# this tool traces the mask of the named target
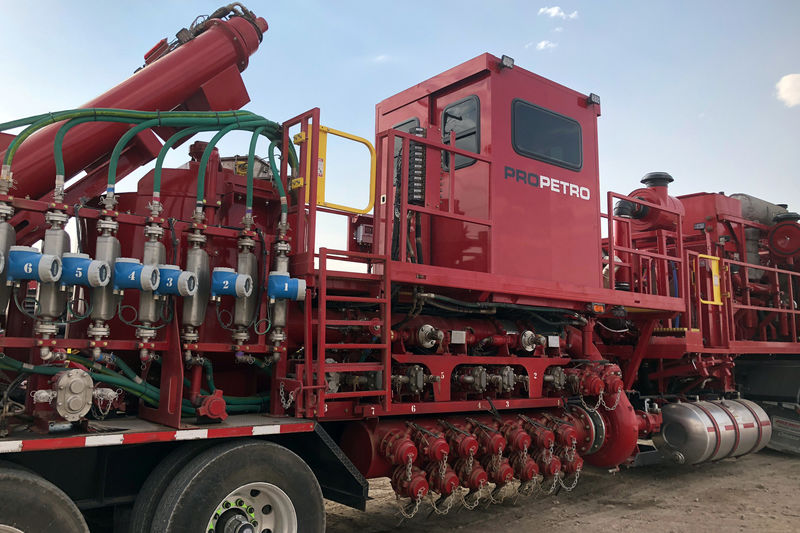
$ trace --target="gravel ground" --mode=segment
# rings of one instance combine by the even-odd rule
[[[435,533],[456,530],[463,532],[512,531],[525,532],[534,530],[584,533],[591,530],[621,532],[734,532],[747,531],[800,532],[800,457],[765,450],[757,454],[694,467],[677,467],[664,465],[625,469],[617,473],[586,468],[574,492],[507,501],[499,505],[481,506],[472,511],[454,508],[446,517],[432,514],[430,506],[425,506],[415,518],[401,522],[389,482],[384,479],[371,481],[371,498],[365,514],[328,501],[328,533],[356,532],[371,533],[398,531]]]

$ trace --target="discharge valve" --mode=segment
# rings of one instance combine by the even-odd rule
[[[58,281],[61,277],[62,273],[62,265],[61,261],[57,256],[48,254],[42,254],[31,247],[23,246],[11,246],[8,255],[8,267],[7,278],[8,282],[34,281],[46,283],[50,283]]]

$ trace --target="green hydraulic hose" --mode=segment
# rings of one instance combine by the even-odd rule
[[[217,118],[195,118],[191,119],[177,118],[158,118],[142,122],[130,129],[122,136],[113,149],[109,162],[107,193],[113,194],[115,186],[118,161],[124,148],[131,139],[143,130],[158,126],[202,126],[227,125],[232,119],[221,120]]]
[[[206,376],[206,380],[209,390],[213,394],[216,390],[213,374],[213,366],[210,360],[204,357],[202,364],[205,371]]]
[[[44,114],[35,115],[12,121],[9,121],[4,123],[0,123],[0,131],[3,131],[23,126],[27,126],[31,124],[45,119],[51,115],[48,113],[42,113]]]
[[[148,394],[154,396],[157,400],[160,396],[160,390],[155,386],[144,381],[120,358],[115,356],[108,356],[108,359],[122,371],[126,379],[139,386],[144,388]],[[122,378],[119,374],[98,363],[92,361],[77,355],[68,355],[68,359],[75,362],[98,371],[104,374],[113,376],[117,378]]]
[[[252,216],[253,187],[254,183],[254,176],[255,154],[257,143],[262,132],[266,129],[265,126],[261,126],[253,130],[248,152],[247,169],[246,211],[246,217]],[[279,180],[280,176],[274,177],[274,179]]]
[[[151,385],[141,385],[122,376],[111,373],[102,372],[91,374],[92,380],[116,386],[137,396],[149,403],[158,406],[160,399],[160,391]],[[22,363],[12,358],[4,356],[0,360],[0,367],[11,371],[32,373],[46,375],[56,375],[64,371],[66,367],[46,366],[42,365],[36,366]],[[260,411],[264,400],[258,403],[251,401],[249,403],[226,406],[226,410],[232,413],[255,412]],[[196,409],[188,404],[188,400],[184,400],[181,410],[187,414],[196,414]]]
[[[262,397],[258,396],[254,397],[241,397],[223,396],[227,404],[236,405],[249,405],[259,403],[263,403],[269,399],[268,397]],[[217,390],[214,382],[213,371],[213,365],[209,358],[204,358],[202,363],[206,374],[206,380],[210,393],[212,394]]]
[[[173,135],[164,143],[157,157],[154,171],[153,190],[153,195],[157,200],[160,196],[161,180],[163,169],[163,163],[167,153],[178,141],[188,136],[194,135],[202,131],[206,131],[208,127],[202,126],[196,126],[183,129]]]
[[[102,373],[95,373],[90,376],[96,381],[106,383],[117,386],[126,390],[131,390],[138,395],[142,395],[151,399],[157,404],[159,399],[158,395],[138,384],[121,376],[117,375]],[[45,375],[56,375],[66,370],[65,367],[23,364],[15,359],[8,357],[3,357],[0,361],[0,367],[17,372],[26,372]]]
[[[130,118],[140,120],[157,119],[162,117],[183,118],[189,119],[196,118],[213,118],[219,120],[242,117],[247,118],[257,116],[248,111],[204,112],[187,112],[183,111],[155,112],[108,108],[89,108],[85,109],[77,109],[45,114],[0,124],[0,131],[20,126],[25,123],[33,122],[15,137],[7,148],[3,162],[4,167],[10,168],[14,155],[22,143],[35,132],[42,128],[59,121],[82,117],[107,117]]]
[[[275,148],[278,144],[276,140],[272,140],[268,149],[268,156],[271,170],[275,178],[274,180],[280,196],[281,206],[281,212],[283,216],[288,215],[288,202],[280,174],[275,159]]]
[[[197,208],[201,208],[204,204],[205,186],[205,172],[212,152],[216,145],[223,136],[235,129],[248,130],[254,127],[263,126],[263,130],[269,130],[273,137],[277,137],[277,133],[280,126],[278,124],[262,118],[232,123],[223,128],[216,134],[212,138],[208,143],[202,155],[199,165],[197,183],[197,195],[196,204]],[[252,183],[250,183],[252,174],[248,171],[249,188],[252,192]]]

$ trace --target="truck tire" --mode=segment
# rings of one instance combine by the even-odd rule
[[[205,441],[201,441],[182,444],[162,459],[151,472],[140,489],[131,512],[131,516],[127,531],[131,533],[150,533],[154,514],[167,487],[183,467],[205,449],[209,447],[212,443]]]
[[[37,474],[14,468],[0,468],[0,533],[36,533],[54,531],[61,533],[90,533],[87,525],[80,511],[70,498],[60,489]]]
[[[240,440],[212,447],[194,458],[175,477],[166,489],[154,516],[152,533],[186,533],[235,531],[239,533],[321,533],[325,531],[325,512],[321,489],[313,473],[306,463],[293,452],[275,443],[257,440]]]

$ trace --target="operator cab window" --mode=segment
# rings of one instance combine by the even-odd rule
[[[480,104],[479,99],[476,95],[472,95],[453,103],[444,108],[442,115],[442,142],[446,145],[450,145],[450,132],[455,131],[455,147],[461,149],[480,154]],[[455,169],[463,168],[471,165],[476,162],[476,159],[457,154],[455,154]],[[443,160],[442,164],[445,171],[449,171],[449,153],[443,152],[442,156]]]
[[[392,125],[392,129],[401,131],[407,133],[411,133],[413,129],[420,126],[420,120],[416,117],[412,118],[407,120],[393,126]],[[396,158],[399,156],[400,151],[402,148],[402,143],[403,139],[395,136],[395,143],[394,154]]]
[[[515,99],[512,104],[512,142],[515,151],[521,155],[573,170],[579,170],[582,166],[582,146],[581,129],[579,123],[572,119],[540,107],[520,99]]]

